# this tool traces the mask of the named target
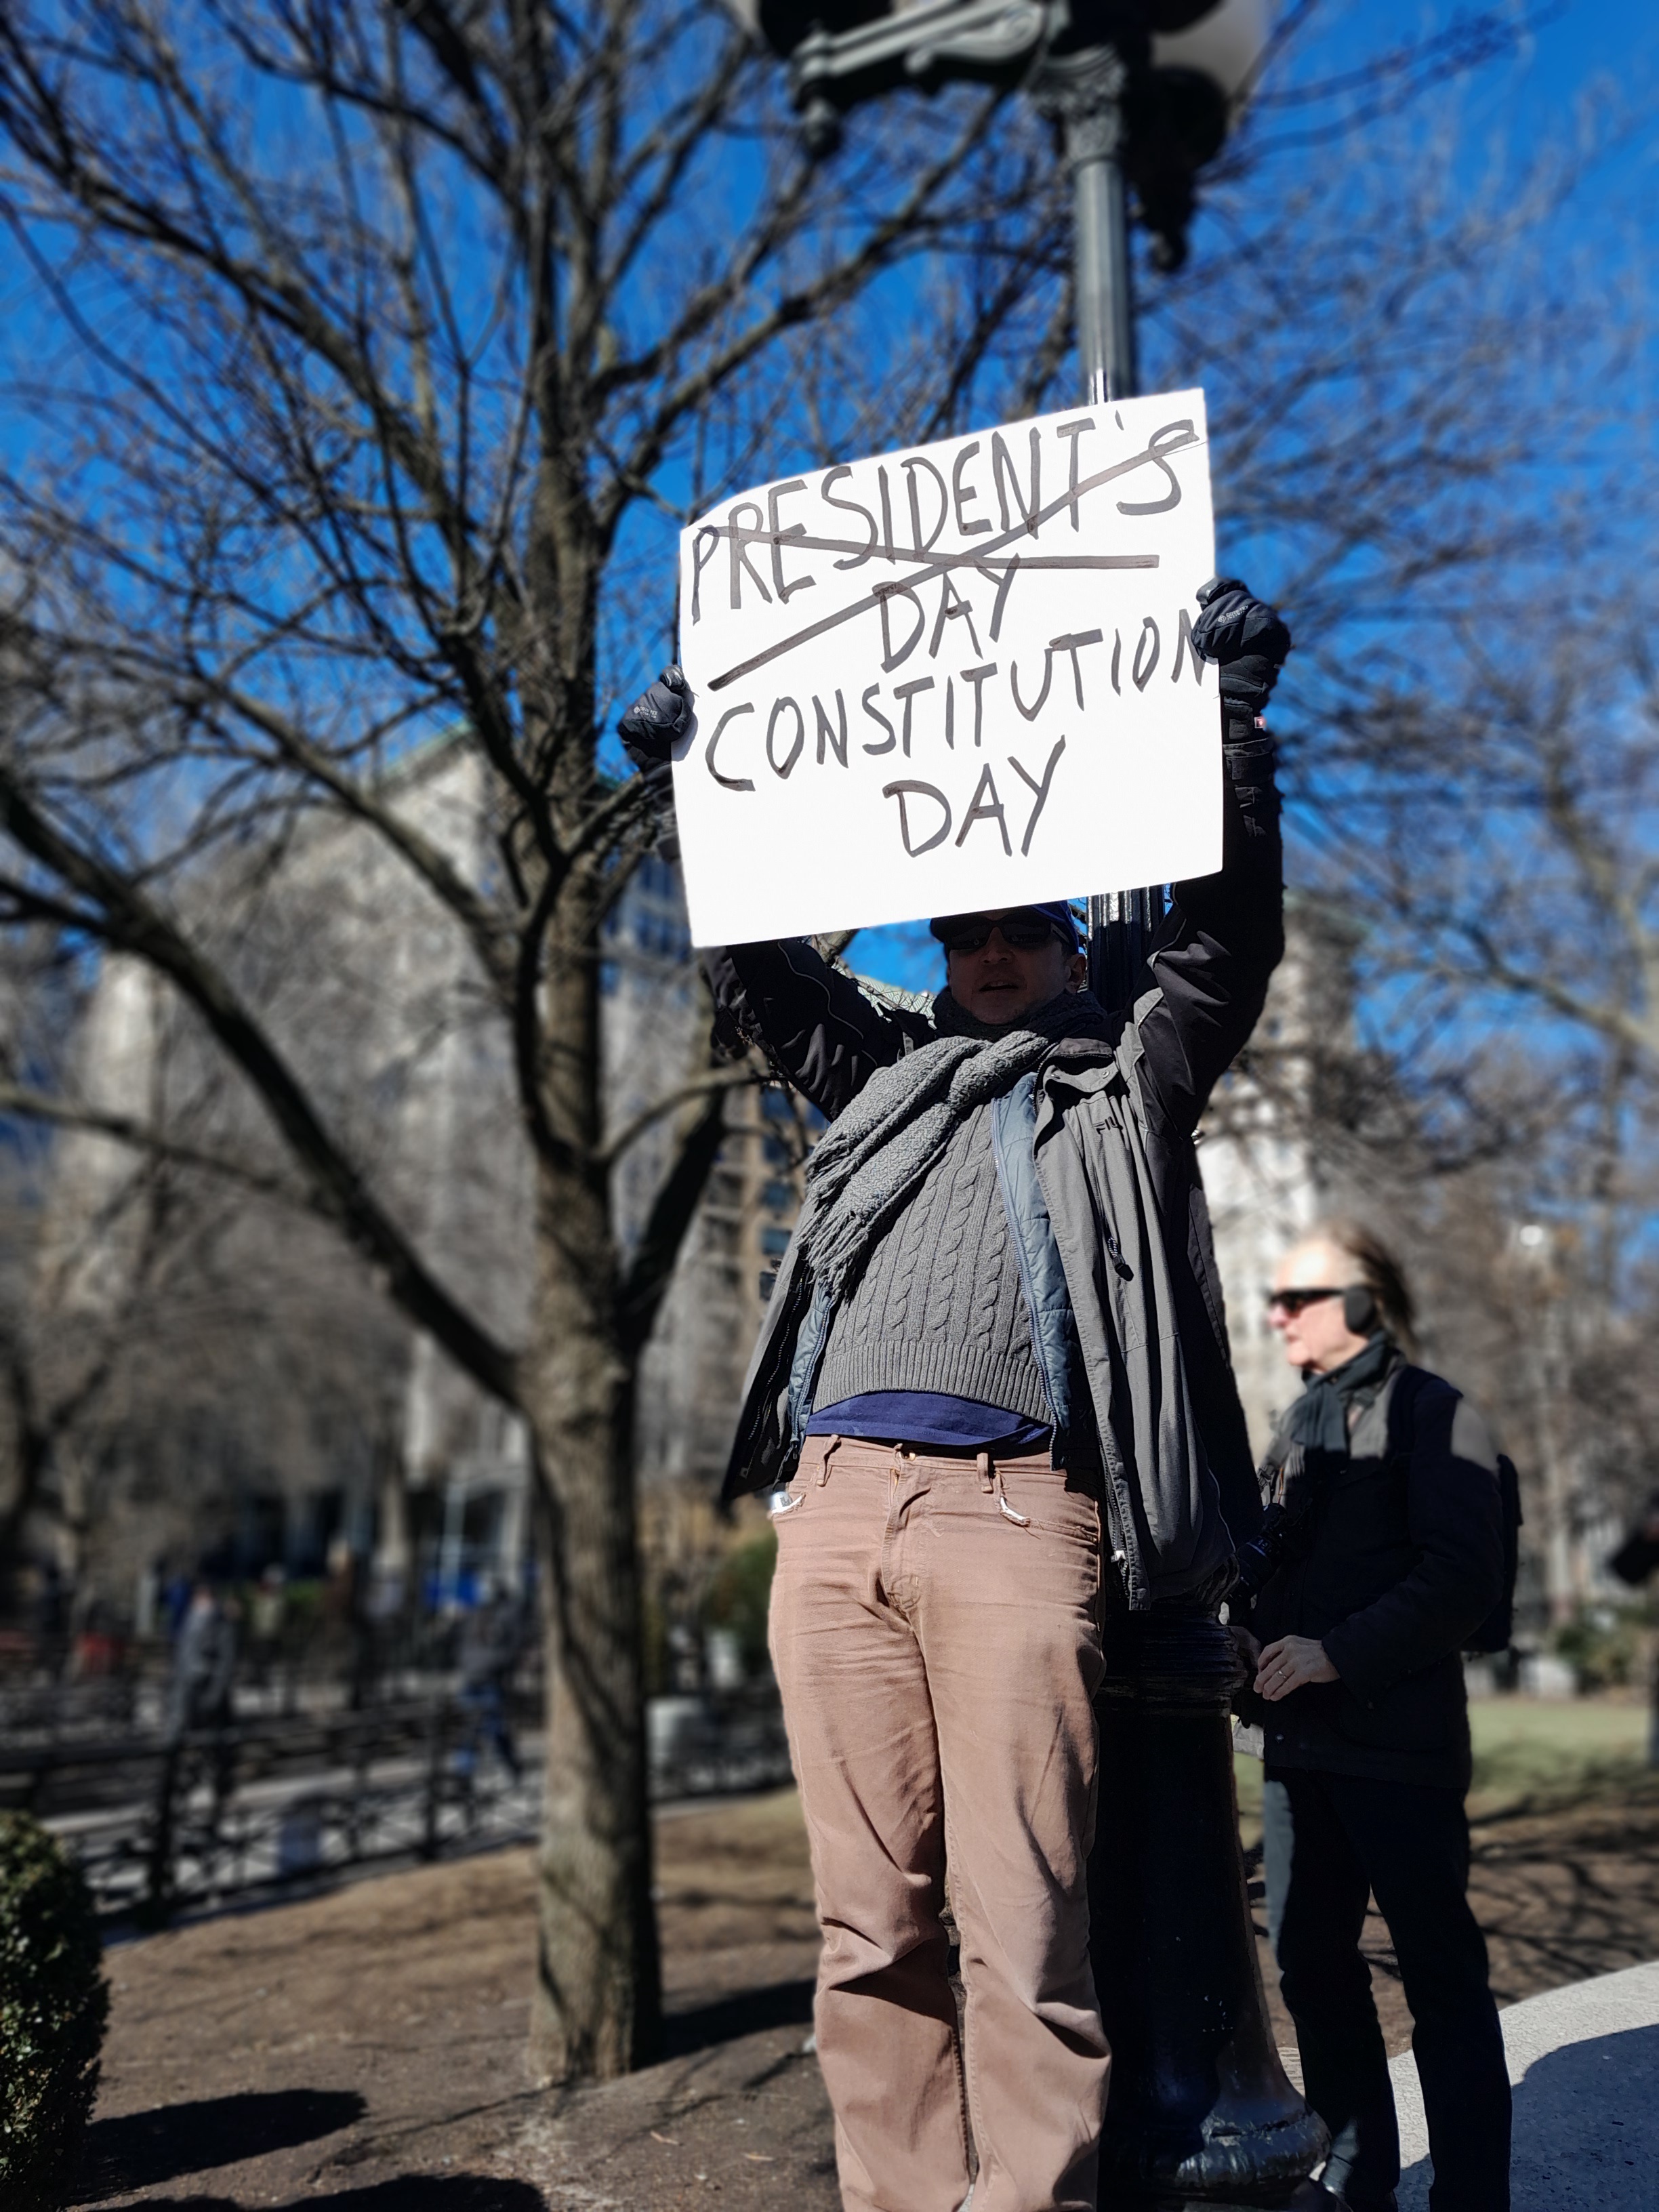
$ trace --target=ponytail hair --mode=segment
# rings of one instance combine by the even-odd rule
[[[1306,1233],[1308,1239],[1322,1238],[1340,1248],[1352,1261],[1358,1281],[1370,1292],[1376,1310],[1372,1327],[1383,1328],[1410,1359],[1418,1358],[1415,1304],[1401,1264],[1376,1232],[1358,1220],[1341,1217],[1320,1220]]]

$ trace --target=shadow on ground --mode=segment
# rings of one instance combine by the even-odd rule
[[[664,2022],[664,2057],[672,2059],[769,2029],[811,2024],[815,1983],[805,1978],[775,1984],[670,2014]]]
[[[365,2099],[356,2092],[298,2089],[269,2093],[247,2093],[156,2107],[149,2111],[97,2121],[88,2130],[80,2184],[73,2201],[81,2204],[307,2143],[357,2123],[367,2111]]]
[[[300,2212],[300,2207],[325,2206],[328,2212],[547,2212],[547,2202],[539,2190],[522,2182],[477,2175],[441,2177],[410,2175],[323,2197],[310,2194],[287,2207],[276,2207],[274,2212]],[[222,2197],[147,2199],[143,2212],[251,2212],[240,2201]]]

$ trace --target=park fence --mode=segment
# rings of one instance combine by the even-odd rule
[[[78,1857],[105,1917],[158,1926],[185,1912],[337,1880],[354,1870],[438,1858],[532,1839],[542,1798],[538,1689],[524,1691],[509,1708],[525,1755],[517,1773],[507,1767],[477,1705],[453,1694],[343,1710],[252,1717],[170,1740],[155,1729],[104,1731],[85,1725],[9,1731],[0,1744],[0,1809],[28,1809],[58,1832]],[[788,1757],[775,1687],[768,1681],[731,1692],[652,1700],[647,1716],[651,1786],[656,1800],[754,1790],[788,1780]]]

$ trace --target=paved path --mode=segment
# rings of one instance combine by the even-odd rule
[[[1552,1990],[1518,2003],[1500,2014],[1515,2100],[1513,2212],[1652,2212],[1659,2199],[1659,1961]],[[1430,2170],[1421,2100],[1414,2062],[1408,2052],[1391,2062],[1406,2170],[1399,2194],[1400,2212],[1426,2212]]]

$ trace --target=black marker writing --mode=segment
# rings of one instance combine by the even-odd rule
[[[1182,606],[1178,611],[1179,625],[1176,652],[1171,678],[1172,684],[1178,683],[1186,655],[1190,651],[1194,681],[1202,687],[1203,662],[1194,641],[1191,620],[1186,608]]]
[[[785,696],[775,702],[769,721],[765,748],[769,763],[781,780],[787,780],[800,757],[805,741],[805,721],[799,705],[793,698]],[[791,748],[785,760],[780,764],[775,751],[775,738],[779,719],[786,708],[794,715],[795,732]]]
[[[985,681],[998,673],[998,664],[992,663],[961,671],[963,680],[973,685],[975,703],[974,733],[974,745],[976,750],[981,748],[982,724],[982,685]]]
[[[1021,556],[1016,553],[1009,562],[1000,580],[994,607],[989,635],[993,642],[999,641],[1005,607],[1016,575],[1021,567]]]
[[[883,671],[888,674],[908,659],[927,629],[927,617],[915,586],[905,583],[890,583],[876,586],[876,596],[880,613],[884,651]],[[907,600],[916,618],[915,627],[902,647],[895,649],[892,642],[889,610],[893,599],[902,596]]]
[[[765,535],[760,507],[749,501],[741,501],[732,509],[729,521],[731,607],[735,611],[740,609],[742,574],[745,570],[759,590],[763,602],[771,605],[771,593],[750,560],[747,549],[749,543],[763,540]],[[744,513],[755,516],[755,527],[751,530],[739,526],[738,517]]]
[[[968,633],[976,655],[981,649],[974,628],[970,603],[958,595],[950,573],[940,577],[941,592],[939,609],[934,622],[929,648],[929,659],[937,659],[945,623],[949,618],[965,618],[968,627]]]
[[[861,706],[865,714],[886,732],[885,740],[878,743],[866,743],[862,748],[866,753],[876,756],[883,755],[895,749],[897,740],[894,727],[879,709],[870,703],[879,690],[879,684],[872,684],[862,695]]]
[[[817,763],[822,766],[826,757],[826,743],[834,751],[838,763],[844,768],[848,763],[848,739],[846,707],[842,691],[836,688],[834,696],[837,713],[838,730],[831,728],[822,702],[815,694],[813,699],[817,728]]]
[[[1021,844],[1022,858],[1029,855],[1033,834],[1047,801],[1055,768],[1065,749],[1066,740],[1063,734],[1052,749],[1040,782],[1034,779],[1018,759],[1009,756],[1009,763],[1035,794],[1036,799]]]
[[[963,537],[988,533],[993,527],[988,519],[969,521],[964,514],[966,505],[978,502],[980,493],[975,486],[963,484],[963,473],[967,463],[981,451],[981,442],[975,439],[960,449],[953,465],[951,481],[956,525],[958,535]]]
[[[1148,441],[1147,455],[1164,473],[1170,489],[1161,500],[1144,503],[1118,502],[1118,512],[1127,516],[1148,515],[1169,511],[1179,505],[1182,495],[1181,483],[1164,456],[1167,452],[1177,450],[1194,441],[1195,434],[1189,421],[1161,428]]]
[[[1056,435],[1070,441],[1067,499],[1069,504],[1072,530],[1077,532],[1080,528],[1079,491],[1079,441],[1082,434],[1096,428],[1093,417],[1083,417],[1056,426]]]
[[[694,539],[692,551],[694,571],[691,618],[694,626],[701,620],[700,586],[702,571],[718,548],[721,534],[718,529],[707,526],[698,531]]]
[[[864,565],[878,544],[880,534],[874,517],[858,501],[835,498],[830,488],[843,477],[850,477],[854,472],[849,465],[841,465],[829,471],[822,482],[820,490],[822,499],[834,508],[860,515],[867,526],[868,538],[864,549],[853,550],[847,557],[837,560],[834,564],[838,570],[847,570]],[[808,541],[817,550],[834,550],[829,541]]]
[[[934,678],[928,676],[894,687],[894,696],[904,702],[902,731],[902,749],[906,757],[910,756],[912,727],[912,701],[915,695],[934,688]]]
[[[950,498],[942,476],[932,462],[920,456],[908,458],[902,463],[908,477],[908,496],[912,525],[912,549],[918,554],[928,553],[937,543],[951,513]],[[932,478],[939,498],[939,514],[931,533],[924,538],[921,522],[918,472],[925,470]]]
[[[705,753],[705,763],[712,777],[724,787],[735,792],[752,792],[756,787],[750,780],[727,777],[715,765],[716,747],[728,723],[742,714],[753,713],[755,709],[750,702],[729,708],[720,717],[711,734]]]
[[[1002,527],[1006,533],[1011,528],[1008,495],[1010,488],[1027,531],[1036,535],[1042,520],[1041,479],[1041,450],[1039,433],[1034,426],[1030,433],[1030,477],[1029,499],[1022,493],[1015,467],[1006,445],[999,431],[993,434],[991,443],[994,482],[999,502]]]
[[[1034,704],[1027,708],[1019,693],[1017,663],[1011,661],[1010,674],[1010,688],[1016,708],[1027,721],[1034,720],[1046,702],[1049,692],[1052,677],[1053,649],[1052,646],[1044,652],[1042,684]]]
[[[898,798],[901,832],[907,854],[912,858],[919,857],[942,843],[949,835],[951,824],[951,808],[943,792],[926,782],[907,781],[893,782],[883,787],[883,798]],[[908,803],[910,797],[923,797],[937,804],[943,814],[942,825],[919,844],[913,842]]]
[[[771,562],[774,582],[780,601],[786,604],[793,592],[814,587],[816,580],[809,575],[786,582],[782,570],[783,543],[805,536],[805,523],[780,527],[778,512],[779,501],[785,496],[806,490],[805,480],[798,477],[769,488],[768,494],[768,515],[771,544]]]
[[[1200,442],[1190,422],[1165,426],[1144,451],[1091,475],[1037,515],[1032,522],[1023,521],[979,552],[926,556],[926,566],[933,572],[965,566],[991,568],[988,556],[1070,504],[1072,501],[1155,459],[1170,474],[1164,455]],[[707,688],[716,691],[829,630],[856,618],[879,602],[874,592],[781,640],[711,679]],[[1155,568],[1160,564],[1158,555],[1097,556],[1073,555],[1052,560],[1033,558],[1028,565],[1066,568]],[[878,467],[885,542],[879,550],[890,560],[900,557],[891,543],[890,512],[884,468]],[[832,544],[829,550],[855,550],[860,549]],[[1166,501],[1156,503],[1158,512],[1174,502]],[[995,641],[999,631],[994,618],[992,637]],[[799,540],[804,549],[814,541]],[[731,532],[734,524],[720,526]]]
[[[1144,690],[1158,665],[1161,647],[1159,629],[1152,617],[1149,616],[1144,618],[1142,635],[1137,643],[1132,672],[1133,681],[1138,690]],[[1150,657],[1142,661],[1150,641]]]
[[[982,768],[970,806],[955,841],[959,849],[975,821],[991,818],[996,822],[1001,838],[1006,856],[1012,857],[1003,805],[998,797],[991,767],[988,763]]]
[[[1103,634],[1098,629],[1089,632],[1072,634],[1055,637],[1049,643],[1049,653],[1063,651],[1069,653],[1072,661],[1077,705],[1081,709],[1085,704],[1079,653],[1081,648],[1103,641]]]

